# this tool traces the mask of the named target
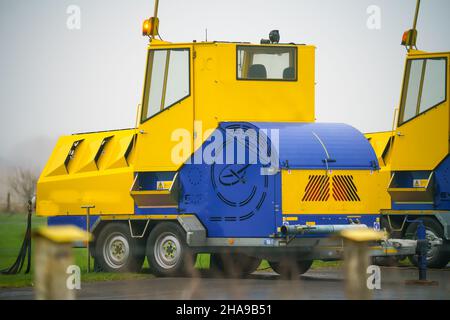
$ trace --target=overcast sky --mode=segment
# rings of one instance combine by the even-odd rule
[[[18,163],[28,157],[27,163],[44,163],[50,148],[58,135],[78,132],[122,128],[134,126],[137,105],[141,98],[147,40],[141,36],[141,21],[153,13],[153,0],[0,0],[0,160]],[[318,121],[348,123],[365,132],[391,129],[394,106],[398,104],[405,54],[405,49],[399,44],[403,31],[411,27],[416,0],[284,0],[271,1],[161,0],[159,13],[161,38],[172,42],[197,40],[202,42],[207,27],[209,40],[248,41],[257,43],[273,29],[280,29],[281,42],[296,42],[316,45],[316,117]],[[418,48],[429,51],[450,51],[449,21],[450,0],[424,0],[418,24],[419,33]],[[71,30],[67,28],[68,8],[71,4],[81,9],[80,29]],[[369,29],[366,24],[370,16],[367,11],[373,4],[381,10],[380,29]]]

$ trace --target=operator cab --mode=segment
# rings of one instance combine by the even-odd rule
[[[410,50],[407,56],[399,110],[393,148],[391,162],[393,171],[432,171],[445,158],[449,150],[449,121],[450,117],[448,100],[449,88],[449,63],[450,53],[431,53],[415,50]]]
[[[258,44],[234,42],[206,42],[172,43],[151,37],[148,49],[147,65],[141,106],[138,117],[139,121],[137,145],[136,171],[176,171],[193,151],[207,139],[212,130],[216,129],[224,121],[273,122],[314,122],[314,92],[315,88],[314,69],[315,47],[307,45],[276,43],[271,32],[271,39]],[[182,139],[190,143],[188,150],[178,161],[173,161],[173,156],[171,152]],[[148,150],[161,150],[149,154]]]
[[[410,181],[399,183],[410,187],[412,181],[422,180],[427,187],[432,185],[432,172],[449,153],[449,134],[450,130],[449,123],[450,117],[448,97],[449,93],[449,66],[450,52],[430,53],[418,50],[416,45],[418,33],[416,27],[420,2],[418,2],[412,29],[406,31],[403,35],[401,43],[406,49],[408,53],[406,59],[404,76],[398,114],[395,131],[395,135],[390,145],[391,153],[390,157],[391,169],[394,173],[391,182],[391,186],[397,186],[396,179]],[[405,176],[410,178],[396,178],[396,170],[401,172],[397,176]],[[401,198],[413,199],[416,197],[406,196]],[[391,191],[391,196],[395,197]]]
[[[442,172],[446,172],[448,162],[450,130],[450,115],[448,98],[449,92],[449,52],[431,53],[417,50],[416,44],[417,32],[414,27],[405,33],[402,42],[408,50],[405,66],[405,70],[396,129],[394,137],[391,138],[390,149],[391,176],[388,188],[394,210],[430,210],[447,208],[446,181]],[[437,198],[435,188],[442,190]]]

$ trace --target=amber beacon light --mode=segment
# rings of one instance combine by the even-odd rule
[[[151,18],[144,20],[143,24],[142,31],[143,36],[147,36],[151,38],[154,38],[157,34],[158,36],[159,21],[158,16],[157,18],[158,12],[159,0],[155,0],[154,10],[154,14]]]
[[[154,17],[144,20],[142,28],[142,32],[143,36],[154,37],[158,34],[158,30],[159,20],[157,17]]]

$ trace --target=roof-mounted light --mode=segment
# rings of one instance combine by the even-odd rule
[[[263,44],[278,44],[280,40],[280,37],[279,30],[272,30],[269,34],[269,39],[261,39],[260,43]]]
[[[417,30],[413,29],[411,29],[409,30],[404,32],[403,37],[402,35],[402,40],[401,44],[404,46],[411,48],[412,47],[416,47],[417,35]]]
[[[150,40],[154,38],[155,38],[157,34],[159,37],[159,25],[158,12],[159,0],[155,0],[153,17],[152,17],[148,19],[144,20],[143,24],[142,31],[143,36],[147,36],[150,37]]]
[[[159,20],[157,17],[152,17],[143,21],[142,32],[143,36],[154,37],[158,34]]]
[[[412,29],[406,31],[403,35],[401,44],[406,47],[408,51],[412,49],[413,48],[417,49],[416,45],[418,32],[417,31],[417,22],[419,14],[420,8],[420,0],[417,0],[416,7]]]

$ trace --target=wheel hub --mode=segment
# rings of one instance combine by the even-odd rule
[[[123,266],[127,261],[130,254],[130,246],[128,240],[122,234],[116,233],[112,233],[105,242],[103,249],[103,253],[106,263],[112,268],[117,269]]]
[[[121,241],[117,240],[113,242],[111,246],[111,252],[112,256],[118,260],[122,260],[125,253],[124,247],[124,243]]]
[[[169,269],[174,267],[180,259],[181,255],[181,247],[180,243],[178,239],[175,234],[169,233],[162,233],[157,239],[155,243],[154,251],[155,259],[159,266],[165,269]]]
[[[175,256],[177,248],[176,247],[175,243],[170,240],[169,240],[163,244],[164,252],[165,257],[168,258],[172,258],[172,260]]]

